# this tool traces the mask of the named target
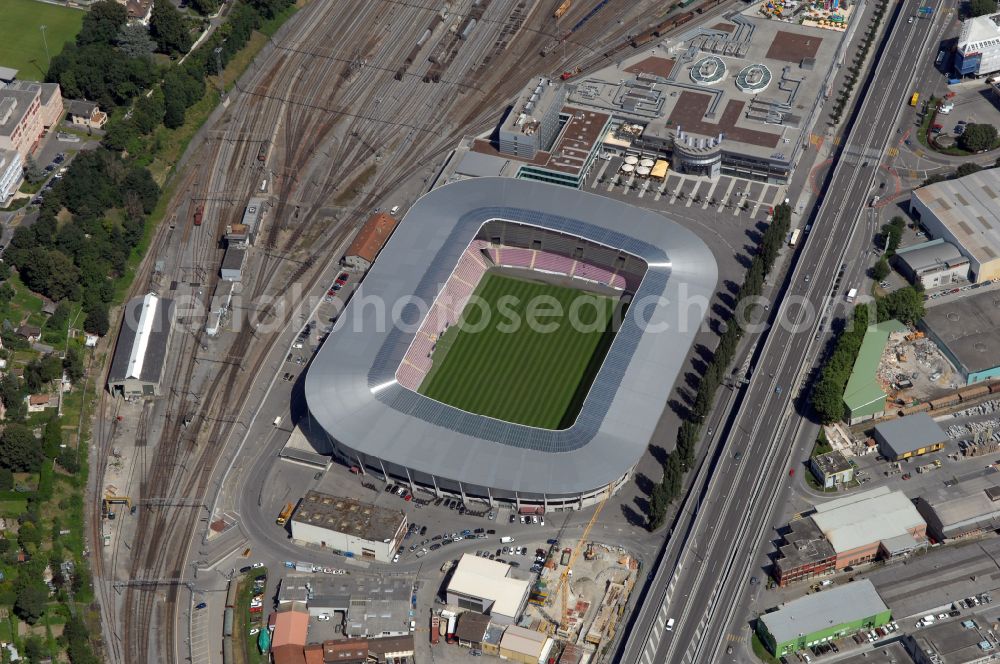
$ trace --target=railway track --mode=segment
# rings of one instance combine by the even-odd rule
[[[317,2],[306,7],[275,37],[273,49],[256,66],[215,135],[210,136],[181,177],[171,208],[178,210],[173,229],[161,227],[139,273],[131,296],[158,284],[161,292],[176,282],[208,299],[215,289],[222,252],[218,240],[226,225],[238,220],[247,198],[268,178],[274,202],[258,245],[264,251],[244,286],[244,298],[252,302],[281,291],[277,284],[313,284],[333,257],[332,252],[402,181],[429,171],[452,149],[457,137],[485,129],[495,122],[503,104],[535,73],[545,73],[561,61],[536,55],[552,32],[550,10],[525,14],[516,34],[516,48],[504,47],[485,67],[480,64],[492,52],[504,18],[517,7],[519,0],[492,0],[482,21],[450,60],[439,84],[421,82],[431,63],[414,63],[412,75],[395,80],[396,64],[404,59],[435,8],[388,2]],[[205,500],[224,441],[283,325],[271,325],[259,334],[246,324],[208,357],[200,354],[208,339],[194,320],[171,344],[164,396],[149,416],[162,427],[151,427],[140,495]],[[126,588],[118,604],[110,585],[122,573],[131,579],[191,578],[187,557],[200,521],[198,511],[158,507],[138,510],[137,537],[129,555],[116,549],[108,564],[94,556],[108,631],[108,662],[173,661],[179,587]],[[95,474],[99,478],[110,449],[119,404],[103,394],[95,429],[98,444]],[[622,26],[608,26],[627,3],[610,3],[618,7],[588,22],[580,37],[609,43],[625,36]],[[191,228],[189,211],[194,200],[205,201],[205,226]],[[263,141],[272,142],[265,167],[257,161],[257,151]],[[162,276],[152,278],[152,262],[168,256]],[[272,304],[257,311],[262,320],[281,314]],[[100,540],[99,510],[91,525],[94,543]],[[327,216],[331,202],[345,213],[336,220]],[[371,171],[358,194],[350,192],[359,177]],[[567,60],[589,51],[570,45]],[[344,63],[357,63],[346,79],[342,74]],[[200,362],[212,362],[212,373],[197,369]],[[467,0],[454,11],[470,11],[472,0]],[[636,12],[654,3],[638,2]],[[281,309],[287,321],[292,307]]]

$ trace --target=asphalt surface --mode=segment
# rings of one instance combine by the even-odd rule
[[[741,652],[727,652],[734,641],[743,640],[747,621],[741,611],[759,590],[750,578],[755,575],[763,582],[762,572],[755,570],[763,540],[770,539],[773,513],[794,484],[791,441],[797,441],[805,420],[795,414],[793,403],[838,302],[864,266],[855,262],[838,289],[833,287],[840,267],[868,247],[865,209],[875,192],[878,167],[901,113],[913,112],[906,106],[915,69],[924,51],[932,20],[906,21],[919,5],[911,0],[901,5],[869,89],[835,160],[833,174],[819,201],[811,232],[802,249],[776,318],[786,322],[771,329],[751,367],[751,378],[725,440],[721,441],[717,464],[698,476],[686,509],[677,523],[647,597],[635,619],[620,661],[628,663],[733,661]],[[669,618],[676,620],[672,630],[664,629]],[[739,461],[732,458],[737,450],[743,455]]]

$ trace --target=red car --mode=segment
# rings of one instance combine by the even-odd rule
[[[794,468],[790,468],[789,473],[789,477],[794,476],[794,472],[795,472]]]
[[[349,274],[345,272],[342,272],[338,277],[336,281],[342,284],[347,282],[349,279]]]

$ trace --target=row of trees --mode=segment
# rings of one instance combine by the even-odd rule
[[[899,246],[906,223],[904,218],[898,215],[893,217],[890,222],[882,226],[879,238],[883,247],[883,254],[872,268],[872,276],[876,281],[880,281],[884,279],[890,274],[891,270],[889,263],[889,259],[894,255]]]
[[[153,89],[152,93],[137,100],[131,115],[112,118],[103,142],[109,149],[137,154],[144,152],[146,139],[161,125],[171,129],[183,125],[187,110],[204,97],[206,90],[205,81],[208,76],[215,75],[247,44],[253,31],[264,21],[291,5],[291,0],[254,0],[235,5],[226,23],[212,34],[198,49],[191,53],[183,65],[172,67],[164,73],[161,84]]]
[[[876,298],[874,310],[866,302],[855,306],[850,319],[844,326],[811,391],[810,402],[820,421],[827,424],[841,420],[845,414],[844,393],[864,338],[869,325],[895,319],[907,323],[914,324],[922,318],[925,312],[922,293],[913,287],[907,287],[893,292],[885,297]],[[875,315],[875,320],[870,320],[872,311]]]
[[[86,316],[83,326],[87,331],[102,335],[108,332],[108,308],[114,296],[114,279],[124,274],[130,253],[140,242],[144,233],[145,215],[152,211],[159,195],[159,188],[146,169],[123,160],[120,156],[105,150],[81,152],[70,165],[66,174],[45,198],[36,223],[30,226],[19,226],[13,236],[5,258],[18,269],[22,280],[29,288],[55,301],[70,300],[82,302]],[[60,224],[56,217],[64,208],[72,214],[72,221]],[[113,209],[120,212],[118,222],[104,217]]]
[[[845,109],[853,98],[852,93],[862,71],[866,60],[885,14],[887,4],[883,1],[878,3],[875,7],[872,20],[850,67],[840,92],[832,107],[831,124],[838,125]]]
[[[682,422],[677,435],[675,450],[668,455],[663,466],[663,479],[654,486],[650,495],[648,527],[651,531],[659,528],[665,519],[669,505],[681,493],[684,475],[694,464],[697,444],[705,418],[712,409],[717,391],[721,385],[734,358],[743,330],[735,315],[731,315],[722,325],[723,331],[712,358],[706,367],[688,415]],[[745,302],[762,294],[765,279],[770,272],[789,231],[791,222],[791,207],[785,203],[775,207],[772,221],[765,231],[736,296],[735,312],[745,310]]]

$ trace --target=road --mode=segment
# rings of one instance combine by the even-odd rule
[[[919,4],[911,0],[898,5],[898,18],[890,25],[884,55],[876,62],[873,80],[834,161],[834,169],[813,222],[813,228],[794,267],[776,320],[786,322],[770,329],[752,367],[752,377],[716,457],[697,480],[688,504],[668,545],[647,600],[636,617],[621,661],[630,663],[731,661],[741,653],[726,653],[733,641],[742,640],[747,621],[740,611],[760,589],[751,583],[752,575],[763,581],[761,547],[773,536],[772,516],[791,488],[792,451],[806,422],[794,412],[794,403],[812,359],[821,347],[828,310],[840,301],[847,282],[834,289],[839,267],[866,249],[871,238],[857,230],[867,215],[862,213],[875,191],[878,167],[890,138],[894,136],[898,114],[911,90],[911,81],[933,23],[925,20],[906,21]],[[849,278],[858,279],[861,266],[854,265]],[[667,619],[677,621],[672,631],[664,630]],[[733,459],[738,450],[743,458]]]

